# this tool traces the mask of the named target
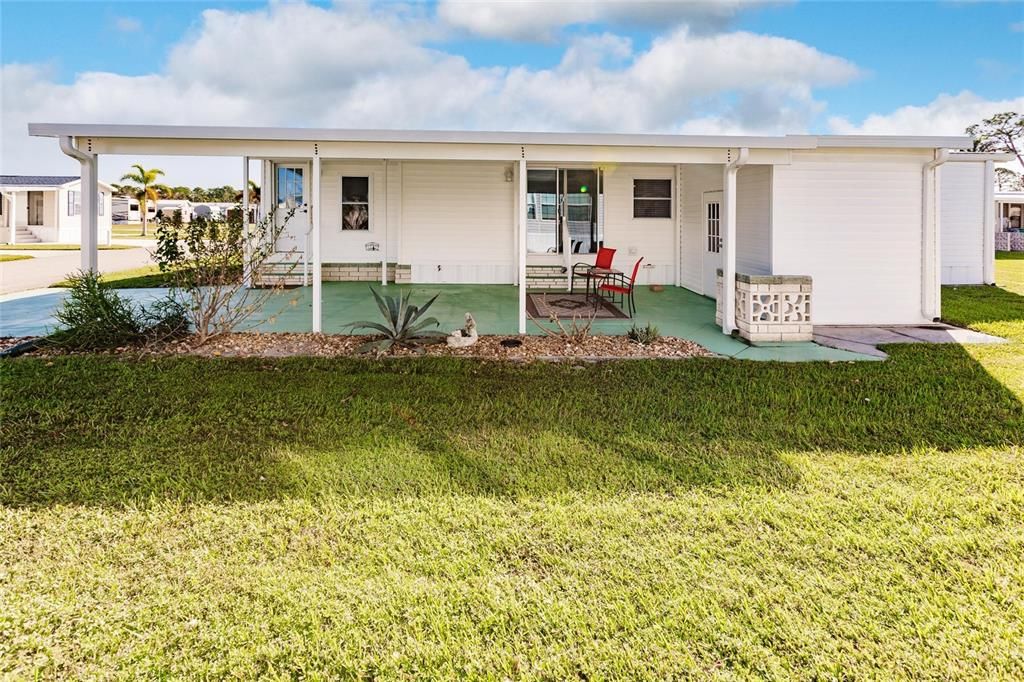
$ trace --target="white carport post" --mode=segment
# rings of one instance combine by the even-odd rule
[[[12,191],[9,196],[8,212],[9,241],[12,245],[17,243],[17,191]]]
[[[933,159],[924,165],[922,175],[923,195],[922,218],[922,276],[921,289],[922,297],[921,308],[922,316],[927,320],[937,320],[941,314],[941,180],[938,168],[949,159],[949,149],[936,149]]]
[[[313,266],[312,305],[312,332],[317,333],[322,333],[322,279],[321,256],[321,209],[320,205],[321,183],[321,160],[317,151],[312,158],[312,169],[310,183],[310,204],[309,209],[312,213],[312,257]]]
[[[251,277],[249,256],[250,250],[250,242],[249,208],[250,203],[249,178],[249,156],[243,156],[242,183],[242,207],[243,265],[243,286],[248,289],[251,285]]]
[[[62,152],[80,162],[81,174],[81,236],[80,240],[81,270],[86,271],[98,271],[98,169],[98,158],[96,154],[84,152],[77,148],[71,136],[60,136],[59,145]]]
[[[385,208],[385,222],[380,244],[379,244],[381,263],[381,286],[386,287],[388,283],[387,256],[388,246],[388,231],[389,227],[387,219],[388,212]],[[386,190],[389,186],[388,177],[388,169],[389,165],[387,159],[384,162],[384,186]],[[396,284],[397,282],[397,265],[396,267]]]
[[[526,277],[527,229],[526,211],[527,185],[526,160],[517,160],[517,204],[515,214],[517,218],[518,240],[518,283],[519,287],[518,296],[518,334],[526,334],[526,288],[527,284]]]
[[[995,284],[994,262],[995,258],[995,227],[996,221],[994,192],[995,194],[995,184],[994,161],[988,159],[985,163],[984,176],[984,202],[983,245],[983,284]]]
[[[736,328],[735,317],[736,240],[737,229],[736,222],[736,176],[740,167],[746,164],[749,156],[749,148],[740,148],[736,157],[729,160],[724,169],[721,226],[723,241],[722,250],[723,270],[722,295],[722,332],[731,335]]]

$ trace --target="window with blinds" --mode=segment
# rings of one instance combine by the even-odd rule
[[[672,181],[668,179],[633,179],[633,218],[671,218],[671,190]]]

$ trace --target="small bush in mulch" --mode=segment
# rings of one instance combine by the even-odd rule
[[[148,306],[139,306],[118,294],[116,290],[104,283],[96,271],[83,271],[69,278],[70,291],[55,314],[59,327],[41,342],[43,346],[51,346],[70,351],[89,351],[119,348],[125,346],[157,342],[185,334],[188,330],[188,321],[185,309],[180,303],[169,298],[159,300]]]

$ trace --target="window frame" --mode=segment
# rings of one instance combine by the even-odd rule
[[[349,233],[373,233],[375,224],[373,206],[373,176],[371,173],[359,174],[346,174],[342,173],[339,178],[340,202],[339,226],[342,232]],[[365,205],[367,212],[367,227],[364,229],[345,229],[344,216],[346,205]],[[345,201],[344,184],[346,178],[355,179],[361,179],[365,178],[367,183],[367,192],[366,201]]]
[[[80,190],[68,190],[67,215],[70,217],[81,215],[81,194]]]
[[[672,220],[674,213],[674,201],[673,178],[632,177],[632,218],[644,220],[650,219],[661,220]],[[637,182],[654,182],[652,181],[668,183],[668,189],[667,196],[661,197],[637,196]],[[668,207],[667,215],[637,215],[637,201],[658,202],[666,202]]]

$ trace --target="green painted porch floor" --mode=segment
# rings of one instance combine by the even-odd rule
[[[595,334],[617,335],[625,333],[634,322],[641,326],[650,323],[657,327],[662,335],[689,339],[720,355],[758,360],[811,361],[877,360],[870,356],[821,346],[811,342],[751,346],[739,340],[725,336],[715,322],[715,301],[681,288],[667,287],[659,293],[642,286],[636,293],[637,314],[633,320],[603,320],[594,322],[592,329]],[[411,291],[413,303],[421,304],[436,294],[440,294],[428,313],[440,320],[440,330],[448,331],[462,327],[466,311],[473,314],[481,334],[515,335],[517,331],[518,289],[511,285],[391,285],[374,287],[388,294]],[[325,333],[352,333],[349,324],[361,320],[379,321],[380,314],[366,283],[346,282],[324,282],[323,287],[323,328]],[[277,295],[265,308],[260,318],[250,329],[261,331],[290,332],[309,332],[311,328],[311,287],[287,290]],[[527,330],[531,334],[543,333],[529,320]]]

